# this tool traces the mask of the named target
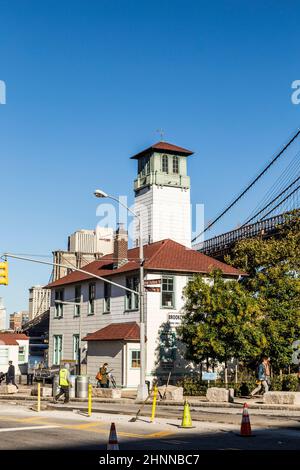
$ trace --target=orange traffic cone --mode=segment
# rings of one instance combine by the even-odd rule
[[[111,426],[110,430],[109,441],[107,445],[107,450],[119,450],[119,446],[118,441],[116,430],[115,423],[112,423]]]
[[[251,428],[250,419],[248,411],[248,406],[246,402],[243,407],[243,411],[242,418],[240,435],[244,437],[248,437],[252,435]]]

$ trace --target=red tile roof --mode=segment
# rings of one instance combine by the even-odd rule
[[[19,333],[11,333],[7,332],[9,333],[0,333],[0,346],[1,344],[8,345],[18,345],[17,339],[18,340],[29,340],[29,337],[24,334]]]
[[[139,325],[135,322],[129,322],[125,323],[114,323],[107,326],[93,333],[89,334],[82,339],[85,341],[112,341],[117,340],[136,341],[140,341],[140,330]]]
[[[144,246],[144,256],[145,260],[144,267],[145,271],[167,271],[187,273],[196,273],[207,274],[214,269],[220,269],[224,275],[236,277],[246,274],[226,264],[197,251],[186,247],[170,239],[167,239]],[[95,261],[81,268],[89,273],[87,274],[75,271],[66,276],[51,283],[45,287],[49,288],[90,280],[94,278],[89,274],[94,274],[102,277],[106,277],[131,271],[135,271],[139,269],[139,248],[128,249],[128,257],[129,261],[119,268],[112,269],[113,258],[111,254],[103,256],[100,260]]]
[[[181,155],[188,156],[193,154],[193,152],[187,149],[171,144],[166,142],[160,141],[146,149],[131,157],[131,159],[138,159],[146,154],[147,154],[152,151],[164,152],[166,153],[177,154]]]

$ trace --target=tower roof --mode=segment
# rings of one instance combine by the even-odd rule
[[[163,141],[160,141],[146,149],[131,157],[131,159],[138,159],[152,151],[152,152],[155,151],[161,153],[166,153],[179,155],[186,156],[193,155],[191,154],[195,153],[189,150]]]

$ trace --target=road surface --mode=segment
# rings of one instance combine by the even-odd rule
[[[191,450],[234,449],[257,450],[261,449],[274,450],[300,450],[300,417],[295,415],[291,417],[253,416],[251,420],[254,437],[246,438],[239,437],[240,425],[240,416],[234,415],[235,422],[229,413],[226,421],[226,412],[213,420],[211,415],[207,414],[207,422],[202,415],[202,421],[193,421],[194,429],[179,429],[180,420],[177,416],[164,418],[157,418],[154,423],[149,423],[149,418],[143,417],[136,422],[129,422],[130,416],[94,413],[90,418],[77,412],[62,410],[45,410],[38,413],[29,409],[31,405],[17,405],[0,402],[0,450],[6,450],[25,449],[106,450],[111,422],[115,422],[120,446],[120,450]]]

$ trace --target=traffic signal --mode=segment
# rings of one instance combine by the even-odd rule
[[[6,261],[4,262],[0,262],[0,285],[8,285],[8,262]]]

